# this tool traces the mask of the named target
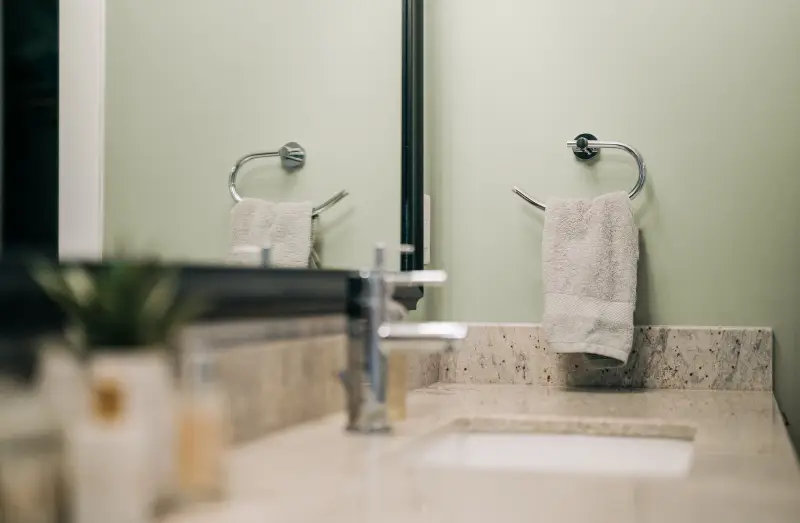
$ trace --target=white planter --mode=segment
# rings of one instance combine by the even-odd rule
[[[175,399],[172,368],[167,352],[155,349],[120,352],[95,352],[90,361],[89,372],[91,381],[100,380],[113,380],[120,384],[123,395],[124,422],[128,422],[145,429],[147,436],[150,484],[154,486],[153,501],[157,503],[170,499],[174,493],[175,463]]]
[[[45,398],[50,404],[62,430],[75,423],[85,420],[88,412],[88,397],[84,369],[81,362],[63,341],[52,340],[43,342],[39,354],[38,385]]]

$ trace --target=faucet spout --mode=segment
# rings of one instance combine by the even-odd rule
[[[380,433],[390,431],[386,410],[387,382],[387,362],[386,353],[399,347],[393,342],[419,342],[401,345],[403,350],[434,352],[447,352],[453,349],[453,342],[467,338],[468,327],[464,324],[447,322],[413,323],[386,322],[386,307],[389,296],[386,286],[435,285],[444,283],[447,279],[446,271],[413,271],[406,273],[395,273],[384,270],[385,246],[380,244],[375,249],[375,266],[372,270],[360,272],[361,285],[359,301],[361,305],[360,316],[351,319],[347,367],[340,375],[347,394],[348,430],[363,433]]]
[[[468,332],[468,325],[448,322],[410,323],[383,323],[374,331],[370,330],[371,321],[360,320],[352,326],[348,351],[347,368],[339,376],[345,388],[347,397],[348,430],[360,433],[388,433],[391,429],[388,420],[386,405],[387,389],[387,354],[395,349],[411,352],[446,353],[454,350],[454,342],[466,339]],[[361,332],[355,337],[352,332]]]
[[[468,332],[468,328],[465,324],[449,322],[428,322],[424,323],[385,323],[380,326],[378,330],[378,336],[382,339],[386,340],[409,341],[456,341],[465,339]]]

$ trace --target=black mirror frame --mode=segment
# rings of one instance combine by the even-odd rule
[[[403,0],[402,83],[402,151],[401,160],[402,198],[401,243],[415,246],[414,252],[401,255],[401,271],[422,270],[424,267],[424,73],[424,31],[423,0]],[[403,293],[402,302],[408,309],[415,309],[417,301],[423,296],[423,288],[413,288]]]

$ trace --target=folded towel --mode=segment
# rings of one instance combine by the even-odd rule
[[[310,202],[287,203],[269,202],[258,199],[246,198],[234,206],[231,212],[231,261],[236,261],[238,247],[245,245],[254,245],[261,248],[270,247],[270,264],[275,267],[304,268],[308,267],[311,251],[311,226],[313,207]]]
[[[605,195],[592,200],[584,199],[571,200],[553,199],[547,202],[543,240],[543,273],[545,293],[543,329],[551,350],[562,353],[584,353],[589,363],[596,367],[618,366],[626,363],[632,346],[638,255],[638,233],[628,197],[624,192]]]

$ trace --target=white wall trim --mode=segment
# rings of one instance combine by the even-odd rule
[[[59,257],[63,259],[98,259],[102,256],[103,224],[104,110],[105,78],[105,38],[106,0],[60,0],[59,117]]]

